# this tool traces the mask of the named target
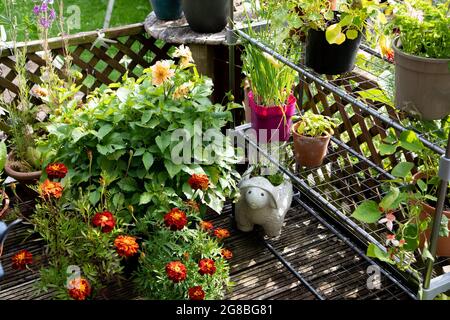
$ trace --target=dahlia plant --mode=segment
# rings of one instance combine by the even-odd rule
[[[187,199],[196,198],[219,213],[226,198],[235,194],[238,175],[232,168],[236,161],[233,148],[230,142],[220,131],[231,118],[231,113],[222,105],[213,103],[208,99],[212,92],[212,83],[210,79],[198,75],[189,50],[181,46],[174,53],[178,63],[172,60],[159,61],[145,71],[139,79],[123,77],[123,82],[112,84],[107,90],[96,90],[88,99],[85,105],[69,104],[62,105],[59,115],[52,116],[51,123],[47,128],[49,132],[48,140],[41,141],[40,148],[47,158],[66,163],[71,169],[69,173],[73,185],[87,188],[91,204],[96,205],[100,198],[99,188],[90,185],[99,179],[102,172],[108,172],[111,182],[109,193],[114,207],[132,206],[132,211],[139,216],[152,213],[147,210],[148,206],[166,201],[172,196],[181,196]],[[201,187],[191,186],[188,179],[194,175],[193,182]]]

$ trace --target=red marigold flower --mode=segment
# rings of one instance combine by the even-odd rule
[[[201,229],[205,231],[209,231],[213,229],[214,228],[213,224],[209,221],[200,221],[200,224],[199,225]]]
[[[394,62],[395,58],[395,55],[394,50],[390,49],[386,52],[386,59],[391,62]]]
[[[209,274],[209,275],[213,275],[214,274],[216,270],[215,263],[212,259],[204,258],[206,259],[201,259],[198,264],[199,268],[198,272],[202,275]]]
[[[33,263],[33,257],[31,253],[29,251],[25,250],[21,250],[12,257],[12,268],[18,270],[25,270],[27,266]]]
[[[71,298],[75,300],[84,300],[91,295],[91,286],[89,282],[85,278],[79,277],[69,281],[68,286],[68,292]]]
[[[124,257],[128,257],[132,256],[136,254],[139,248],[139,244],[136,242],[136,238],[131,236],[125,235],[120,235],[115,239],[114,244],[116,248],[116,250],[119,255],[120,256]]]
[[[183,229],[186,225],[188,221],[185,213],[179,209],[178,208],[174,208],[168,213],[164,216],[164,221],[165,225],[173,231],[175,231]]]
[[[228,260],[232,259],[233,255],[231,250],[224,248],[221,249],[221,254],[224,259]]]
[[[92,220],[94,226],[99,227],[101,227],[102,231],[102,232],[107,233],[111,232],[114,228],[116,222],[114,217],[111,212],[107,211],[103,211],[105,212],[100,212],[95,214]]]
[[[207,190],[209,186],[209,180],[207,175],[203,174],[194,174],[189,178],[188,183],[192,189],[196,190],[200,189],[203,190]]]
[[[46,199],[50,199],[52,197],[58,199],[62,196],[63,188],[60,182],[53,182],[47,179],[39,186],[39,189],[42,197]]]
[[[65,177],[68,171],[67,167],[62,163],[52,163],[46,166],[46,172],[49,179],[53,179],[57,178],[61,179]]]
[[[167,264],[165,268],[166,273],[169,279],[175,283],[178,283],[185,280],[187,276],[187,271],[186,267],[182,262],[178,261],[172,261]]]
[[[204,300],[205,296],[205,292],[203,291],[202,286],[195,286],[188,289],[188,293],[190,300]]]
[[[223,228],[218,228],[214,230],[214,234],[217,238],[221,240],[229,237],[230,236],[230,232],[227,229]]]

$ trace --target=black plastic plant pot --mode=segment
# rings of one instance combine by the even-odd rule
[[[230,0],[182,0],[182,8],[191,29],[196,32],[201,33],[216,33],[222,31],[228,23]]]
[[[182,15],[182,11],[181,0],[151,0],[152,7],[154,11],[157,18],[161,20],[165,20],[167,21],[180,19]]]
[[[325,31],[320,31],[309,29],[306,44],[305,65],[311,68],[318,73],[322,74],[333,75],[349,72],[353,70],[358,50],[361,42],[362,35],[360,32],[356,39],[351,40],[347,39],[340,45],[335,44],[331,44],[326,40]]]

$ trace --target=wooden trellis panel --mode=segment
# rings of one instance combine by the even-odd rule
[[[82,84],[81,90],[85,95],[96,88],[118,81],[127,71],[130,77],[137,77],[141,74],[143,69],[150,66],[159,60],[169,58],[168,52],[171,50],[172,46],[150,37],[146,33],[143,24],[135,24],[129,26],[110,29],[105,32],[105,39],[116,41],[113,43],[106,41],[108,47],[102,46],[97,40],[97,45],[93,46],[100,35],[96,32],[88,32],[66,37],[66,41],[73,59],[72,67],[80,72],[83,76],[78,84]],[[18,92],[14,57],[9,50],[3,50],[0,56],[0,93],[7,102],[13,103]],[[19,48],[27,48],[27,74],[28,84],[31,89],[36,84],[41,83],[41,67],[46,64],[42,57],[42,43],[37,41],[18,44]],[[60,76],[64,77],[61,69],[64,59],[64,40],[60,38],[49,39],[49,46],[51,50],[56,71]]]

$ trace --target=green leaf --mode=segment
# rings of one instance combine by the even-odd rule
[[[448,237],[449,235],[449,230],[448,228],[449,220],[445,214],[442,215],[442,216],[440,228],[439,235],[441,237]]]
[[[339,23],[340,26],[344,27],[350,25],[351,25],[351,24],[353,20],[353,16],[348,14],[344,16]]]
[[[386,211],[391,210],[396,208],[397,207],[393,205],[395,204],[398,204],[396,201],[400,194],[400,192],[399,188],[392,187],[391,189],[385,197],[384,196],[382,200],[380,203],[380,207],[382,207],[384,211]]]
[[[80,139],[86,135],[87,135],[87,132],[83,131],[83,129],[81,128],[75,128],[72,132],[72,138],[74,143],[78,142]]]
[[[394,153],[395,153],[396,149],[397,149],[397,145],[393,145],[381,143],[379,147],[380,155],[384,156],[385,155],[390,155]]]
[[[113,126],[109,124],[105,124],[107,125],[104,125],[99,129],[97,133],[97,137],[101,140],[109,133],[110,133],[113,128]]]
[[[182,169],[183,165],[178,165],[174,164],[171,160],[164,160],[164,164],[168,173],[169,173],[170,178],[172,178],[176,176]]]
[[[165,151],[165,150],[170,144],[171,143],[170,136],[169,134],[163,134],[160,136],[156,137],[155,141],[162,153],[163,152]]]
[[[370,257],[380,259],[378,260],[383,261],[391,264],[395,264],[395,262],[391,259],[390,258],[388,253],[383,251],[379,247],[372,243],[370,244],[369,245],[367,251],[367,256]]]
[[[141,194],[139,202],[139,205],[143,205],[148,203],[152,201],[153,195],[151,193],[147,192],[146,192],[142,194]]]
[[[346,36],[348,39],[353,40],[357,38],[358,36],[358,31],[353,29],[349,29],[351,30],[347,30],[346,35]]]
[[[119,187],[124,191],[129,192],[137,191],[138,190],[138,186],[136,181],[132,178],[130,177],[124,177],[126,178],[122,178],[118,183]]]
[[[404,178],[410,173],[414,166],[414,163],[408,162],[402,162],[398,164],[392,169],[392,170],[391,174],[396,177],[403,178]]]
[[[434,261],[435,260],[428,248],[429,247],[424,247],[424,248],[422,252],[422,257],[425,261],[429,259],[432,261]]]
[[[381,212],[380,212],[378,204],[374,201],[373,200],[369,200],[364,202],[356,208],[357,209],[353,212],[352,217],[362,222],[369,223],[374,223],[378,221],[381,217]]]
[[[414,152],[420,152],[424,147],[423,143],[420,141],[417,135],[414,131],[410,130],[401,133],[399,138],[401,146],[407,150]]]
[[[5,142],[1,141],[0,141],[0,171],[3,171],[6,161],[7,155],[7,148]]]
[[[340,25],[336,23],[330,26],[326,29],[326,40],[331,44],[342,44],[345,40],[345,36],[342,32],[342,29]]]
[[[417,182],[417,184],[422,192],[426,192],[428,188],[427,184],[421,179],[420,178]]]
[[[152,165],[154,161],[154,158],[152,154],[148,152],[145,152],[142,158],[142,160],[146,170],[148,171]]]
[[[100,198],[100,192],[98,191],[94,191],[89,194],[89,200],[92,205],[95,205],[99,202]]]

